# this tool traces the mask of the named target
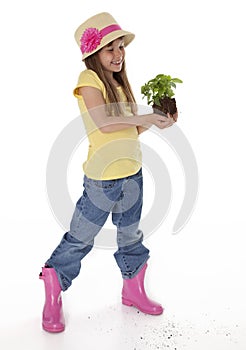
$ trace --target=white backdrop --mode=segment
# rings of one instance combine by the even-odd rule
[[[40,305],[33,302],[33,293],[39,296],[40,285],[37,276],[40,268],[60,239],[63,232],[53,216],[48,204],[45,187],[46,167],[50,149],[60,131],[73,119],[79,115],[77,103],[72,94],[80,70],[84,68],[73,34],[78,25],[90,16],[102,11],[108,11],[116,18],[122,27],[136,34],[136,40],[125,50],[128,75],[139,104],[146,104],[140,93],[141,85],[159,73],[169,74],[182,79],[184,83],[178,86],[176,96],[180,114],[178,124],[191,144],[198,162],[200,178],[199,198],[193,215],[183,230],[176,236],[171,235],[171,229],[181,203],[185,185],[181,168],[171,149],[163,145],[166,155],[166,162],[173,180],[173,202],[168,217],[155,234],[146,242],[151,250],[150,282],[165,295],[164,302],[182,318],[195,316],[199,321],[199,313],[208,308],[219,323],[228,318],[228,328],[238,324],[245,329],[245,302],[243,296],[246,292],[245,275],[245,165],[245,70],[245,21],[242,1],[211,0],[199,2],[192,0],[137,2],[126,0],[122,2],[44,0],[40,2],[25,0],[21,1],[11,0],[0,4],[1,62],[0,68],[1,100],[0,106],[1,112],[0,145],[1,149],[1,275],[2,283],[1,290],[2,318],[4,325],[21,320],[22,310],[18,296],[25,296],[25,302],[39,318]],[[81,167],[86,152],[80,147],[72,158],[69,170],[68,185],[74,202],[80,195],[83,175]],[[119,274],[109,252],[95,250],[86,261],[86,271],[81,279],[97,273],[95,269],[112,268],[112,274]],[[141,139],[154,147],[155,141],[152,133],[146,133]],[[149,204],[148,197],[154,200],[146,187],[145,194],[145,212]],[[106,263],[100,266],[102,256]],[[32,314],[25,309],[25,315]]]

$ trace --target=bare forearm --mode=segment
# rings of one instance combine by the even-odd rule
[[[142,125],[144,121],[141,116],[118,117],[115,117],[107,116],[100,121],[99,130],[105,133],[106,133],[123,130],[134,126],[138,127]]]
[[[104,111],[97,109],[92,111],[91,109],[90,114],[96,125],[100,130],[100,131],[104,133],[108,133],[123,130],[132,127],[137,127],[139,133],[140,133],[154,125],[162,129],[171,125],[168,124],[173,123],[172,118],[159,115],[154,113],[150,114],[141,115],[123,116],[107,116]]]

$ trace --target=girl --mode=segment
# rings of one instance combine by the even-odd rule
[[[143,234],[139,227],[142,205],[142,196],[143,192],[141,162],[141,152],[137,136],[152,125],[162,128],[170,127],[174,121],[169,115],[165,117],[154,113],[141,116],[137,115],[134,96],[125,71],[125,47],[135,38],[132,33],[122,30],[113,17],[107,13],[101,13],[92,17],[78,27],[75,33],[75,38],[82,52],[82,57],[87,69],[81,73],[74,94],[77,98],[89,141],[89,149],[87,159],[83,166],[84,172],[84,191],[82,196],[78,201],[72,218],[69,232],[65,233],[60,243],[46,262],[39,277],[44,281],[46,298],[43,313],[42,325],[44,330],[51,332],[62,332],[65,328],[62,306],[61,291],[66,291],[80,272],[81,260],[89,253],[93,246],[95,237],[106,221],[111,212],[112,220],[117,229],[117,240],[118,250],[113,254],[123,276],[122,303],[129,306],[134,306],[144,313],[155,315],[161,314],[163,310],[162,306],[148,298],[144,289],[144,277],[150,252],[143,244]]]

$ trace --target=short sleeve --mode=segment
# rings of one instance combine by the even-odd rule
[[[77,85],[73,91],[74,96],[77,98],[81,98],[81,95],[79,95],[78,90],[81,87],[86,86],[93,87],[99,89],[102,93],[104,98],[106,98],[106,92],[105,87],[103,83],[99,78],[98,75],[93,71],[88,69],[86,70],[85,70],[80,73]]]

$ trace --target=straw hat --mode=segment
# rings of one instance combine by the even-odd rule
[[[93,54],[102,48],[106,45],[118,38],[124,37],[124,42],[126,46],[134,39],[135,35],[127,31],[121,29],[121,28],[113,17],[108,13],[104,12],[96,15],[90,18],[78,27],[75,33],[75,39],[81,50],[82,54],[82,60]]]

